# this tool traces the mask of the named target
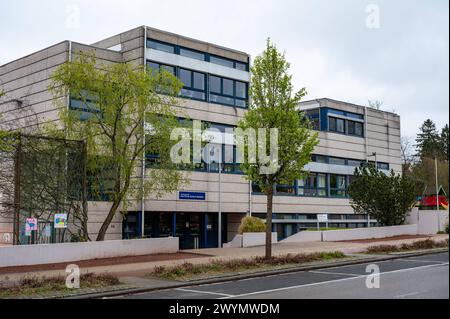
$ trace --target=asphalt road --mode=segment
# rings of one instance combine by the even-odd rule
[[[119,298],[160,299],[237,299],[247,298],[256,299],[312,299],[368,299],[422,298],[449,299],[449,253],[436,254],[392,260],[377,263],[380,272],[378,277],[373,275],[370,264],[363,264],[330,268],[248,279],[236,281],[164,290],[125,296]],[[375,288],[367,288],[367,282]],[[379,281],[379,288],[375,287]]]

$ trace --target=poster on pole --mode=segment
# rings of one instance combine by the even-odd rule
[[[25,230],[25,235],[27,236],[31,236],[31,232],[37,230],[37,219],[35,218],[28,218],[26,219]]]
[[[60,214],[55,214],[54,221],[54,228],[67,228],[67,214],[65,213],[58,213]]]

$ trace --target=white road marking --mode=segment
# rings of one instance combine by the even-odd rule
[[[402,298],[410,296],[417,295],[420,293],[418,292],[411,292],[413,293],[408,293],[394,296],[394,298]]]
[[[426,260],[412,259],[408,259],[404,261],[424,262],[431,263],[440,264],[444,264],[447,262],[438,261]]]
[[[197,293],[202,294],[209,294],[218,295],[226,297],[234,297],[234,295],[227,294],[223,293],[212,292],[189,289],[181,288],[177,288],[174,290],[189,292]]]
[[[357,279],[364,278],[368,275],[360,275],[357,277],[353,277],[333,280],[321,282],[292,286],[273,289],[258,291],[243,294],[235,295],[231,297],[224,297],[219,299],[227,299],[235,297],[242,297],[254,295],[274,292],[287,290],[300,288],[304,287],[322,285],[332,283],[340,282]],[[448,261],[447,263],[443,264],[437,264],[421,266],[409,268],[390,271],[384,272],[380,272],[380,275],[385,274],[410,271],[413,270],[422,269],[441,266],[444,265],[449,265]]]
[[[346,273],[336,272],[320,271],[307,271],[310,273],[326,274],[335,275],[340,275],[349,276],[358,277],[362,275],[360,274]]]

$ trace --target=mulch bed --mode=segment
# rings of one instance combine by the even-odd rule
[[[355,240],[351,240],[337,241],[339,242],[360,243],[369,243],[378,242],[393,241],[397,240],[416,239],[425,239],[430,238],[433,236],[421,235],[401,235],[397,236],[381,238],[363,239]]]
[[[65,269],[68,264],[76,264],[81,268],[85,268],[101,266],[106,266],[124,264],[151,262],[170,260],[188,259],[195,258],[207,257],[211,255],[177,252],[179,253],[159,254],[154,254],[134,256],[129,256],[97,259],[87,260],[83,260],[59,263],[20,266],[0,267],[0,275],[7,274],[41,271],[58,270]]]

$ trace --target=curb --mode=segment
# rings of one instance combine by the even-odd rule
[[[56,299],[94,299],[106,297],[113,297],[148,292],[186,287],[191,286],[208,284],[226,282],[282,274],[313,270],[330,268],[340,266],[354,265],[372,262],[376,262],[392,260],[404,258],[434,254],[444,252],[448,252],[448,248],[438,248],[425,251],[419,251],[404,253],[400,253],[384,255],[371,255],[372,257],[358,259],[338,262],[334,262],[295,267],[291,267],[282,269],[263,271],[245,274],[235,275],[228,275],[205,279],[187,281],[174,284],[169,284],[164,286],[150,287],[144,287],[127,289],[111,291],[112,292],[82,294],[78,295],[57,297]]]

